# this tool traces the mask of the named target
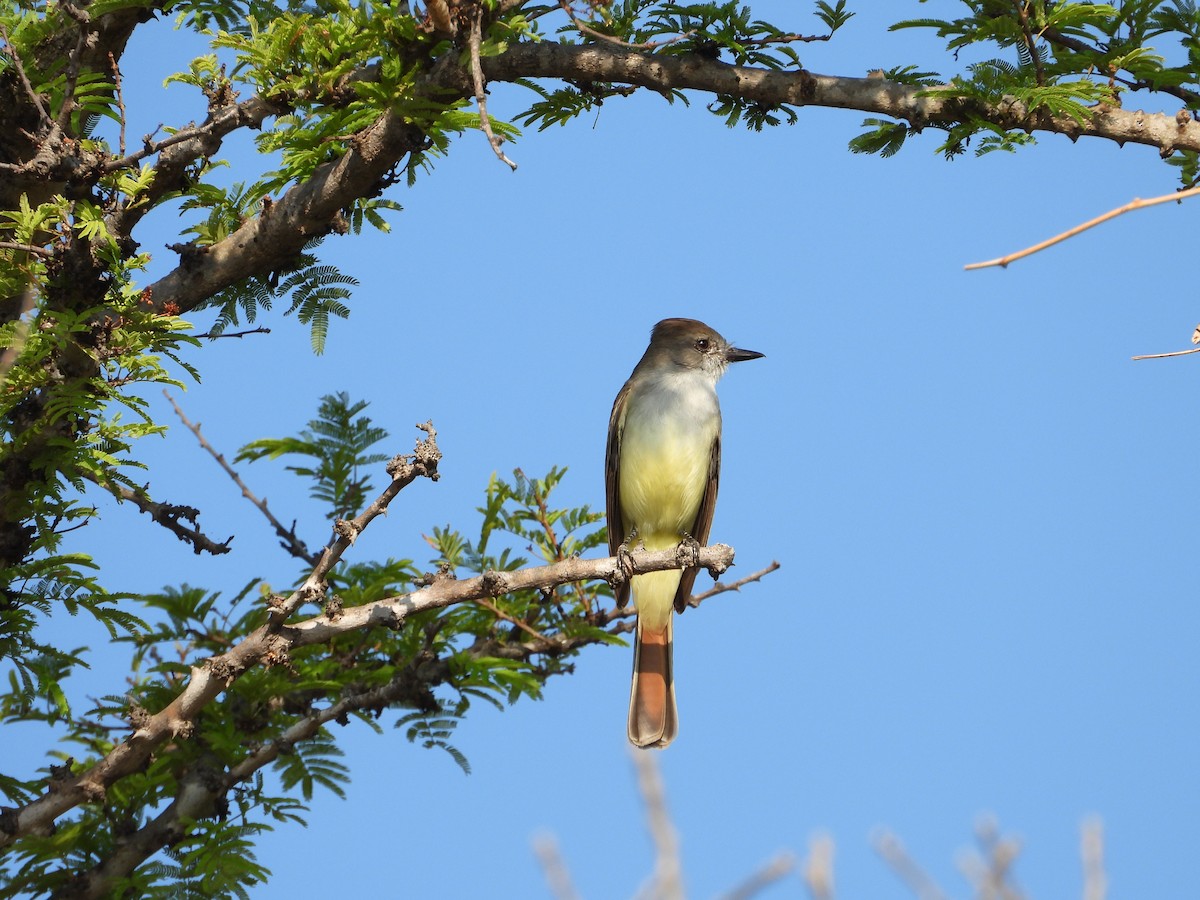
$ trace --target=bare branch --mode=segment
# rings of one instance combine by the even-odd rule
[[[1165,202],[1178,201],[1200,194],[1200,185],[1191,188],[1144,200],[1136,198],[1130,202],[1039,243],[1025,249],[993,260],[964,265],[964,269],[971,270],[995,266],[1006,267],[1013,262],[1071,238],[1102,223],[1128,212],[1157,205]]]
[[[895,873],[920,900],[947,900],[947,896],[933,880],[908,854],[898,837],[886,829],[879,829],[872,837],[871,841],[873,848]]]
[[[834,874],[833,865],[835,846],[832,838],[827,835],[818,835],[811,839],[808,857],[803,874],[803,879],[813,900],[834,900]]]
[[[268,327],[261,326],[255,328],[237,332],[219,332],[215,333],[211,331],[202,334],[194,335],[198,339],[205,339],[214,340],[222,338],[243,338],[246,336],[254,334],[270,334],[272,330]]]
[[[960,859],[960,868],[976,889],[977,896],[991,900],[1024,900],[1025,894],[1013,882],[1011,876],[1012,869],[1020,850],[1020,844],[1016,839],[1002,836],[994,819],[989,816],[983,816],[976,825],[976,837],[981,853],[969,853]]]
[[[281,546],[292,555],[304,561],[311,566],[316,566],[319,557],[308,549],[305,543],[295,534],[295,524],[287,530],[269,509],[265,499],[258,499],[227,461],[222,453],[215,450],[202,434],[200,424],[191,422],[171,395],[165,389],[163,393],[184,425],[193,433],[202,448],[208,452],[241,490],[243,496],[253,504],[266,518],[281,540]]]
[[[638,897],[651,897],[655,900],[681,900],[684,896],[677,834],[666,807],[664,790],[656,757],[653,752],[631,749],[631,754],[637,774],[638,786],[644,803],[649,831],[656,849],[655,871],[650,882],[639,892]]]
[[[1168,358],[1182,356],[1200,352],[1200,347],[1186,350],[1177,351],[1154,354],[1137,355],[1130,358],[1134,361],[1148,359]]]
[[[574,886],[565,862],[559,850],[557,842],[551,834],[543,834],[535,837],[533,843],[534,853],[543,870],[552,894],[556,900],[579,900],[579,895]]]
[[[796,858],[794,854],[785,851],[776,855],[740,885],[722,897],[722,900],[749,900],[774,883],[785,877],[795,869],[796,863]]]
[[[483,7],[481,3],[476,9],[472,21],[469,39],[470,65],[475,97],[479,111],[480,127],[497,157],[515,172],[518,165],[507,157],[501,148],[502,141],[493,131],[487,110],[486,91],[482,70],[480,53]]]
[[[436,442],[436,430],[430,421],[414,426],[427,433],[427,437],[417,442],[414,454],[393,456],[385,468],[393,480],[377,499],[353,520],[339,520],[334,523],[335,538],[325,547],[304,584],[282,603],[278,611],[278,621],[283,622],[304,602],[323,595],[325,591],[325,577],[360,534],[377,516],[383,514],[392,500],[405,487],[419,477],[425,477],[433,481],[439,480],[438,465],[442,456]],[[488,589],[477,596],[493,596],[500,591],[490,590],[495,585],[489,582]]]
[[[698,607],[703,601],[713,596],[729,591],[740,591],[740,588],[750,583],[759,581],[764,577],[780,568],[780,563],[774,560],[770,565],[731,583],[717,583],[711,588],[698,594],[693,594],[688,600],[686,605],[690,608]]]
[[[635,575],[681,567],[676,548],[660,551],[633,550],[628,556],[593,559],[572,558],[544,566],[501,572],[495,571],[467,579],[434,579],[433,583],[415,591],[344,609],[335,619],[322,615],[288,626],[288,636],[296,646],[325,643],[338,635],[375,625],[397,627],[410,615],[421,611],[528,589],[551,588],[577,581],[604,580],[610,583],[622,581],[626,575],[622,563],[628,563]],[[733,563],[734,549],[721,543],[699,548],[698,557],[700,566],[726,569]]]
[[[207,552],[213,555],[228,553],[234,536],[219,544],[201,532],[198,524],[199,510],[193,507],[154,501],[145,493],[132,490],[123,485],[85,472],[84,477],[106,490],[120,501],[133,503],[140,511],[149,515],[151,519],[173,533],[182,541],[191,545],[197,555]],[[183,522],[191,522],[190,527]]]
[[[1081,830],[1081,856],[1083,872],[1083,900],[1106,900],[1108,883],[1104,865],[1104,844],[1103,823],[1099,818],[1093,817],[1084,821]]]

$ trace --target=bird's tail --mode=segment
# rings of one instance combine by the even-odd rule
[[[636,631],[634,665],[628,723],[628,735],[630,742],[641,748],[665,748],[676,736],[678,727],[672,663],[673,633],[673,617],[667,615],[665,626],[651,627],[644,625],[645,617],[639,616]]]

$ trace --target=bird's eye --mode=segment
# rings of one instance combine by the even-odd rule
[[[696,349],[702,352],[707,352],[711,345],[709,340],[705,338],[696,339],[695,345]]]

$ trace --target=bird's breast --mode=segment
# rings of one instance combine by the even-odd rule
[[[630,395],[620,445],[620,500],[627,531],[634,527],[649,550],[674,546],[683,534],[692,531],[709,477],[714,443],[720,433],[720,413],[714,388],[708,379],[667,379]]]

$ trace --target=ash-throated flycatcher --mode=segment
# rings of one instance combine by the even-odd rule
[[[692,538],[702,546],[707,542],[715,507],[720,465],[721,416],[715,385],[730,363],[763,357],[761,353],[734,348],[714,329],[694,319],[670,318],[655,324],[647,350],[616,398],[610,420],[606,459],[607,527],[611,554],[616,555],[622,545],[639,543],[649,550],[668,549]],[[638,747],[666,747],[677,735],[677,717],[672,668],[672,608],[683,612],[698,571],[697,567],[636,575],[617,590],[617,607],[627,604],[631,586],[637,614],[633,679],[628,721],[628,739]]]

